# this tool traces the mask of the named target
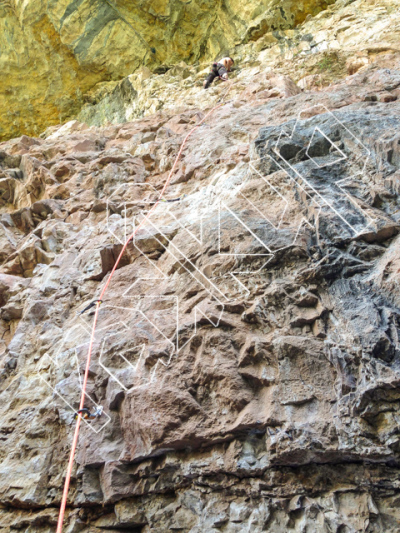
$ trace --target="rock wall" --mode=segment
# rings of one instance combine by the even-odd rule
[[[249,43],[242,48],[253,61],[244,62],[228,84],[217,83],[208,92],[184,82],[201,73],[180,63],[162,76],[142,69],[133,76],[144,83],[136,88],[129,81],[102,87],[92,113],[93,125],[75,121],[49,128],[42,137],[22,136],[0,144],[0,532],[53,533],[56,524],[94,313],[77,314],[100,294],[124,242],[154,206],[186,134],[217,104],[221,104],[190,137],[164,197],[129,245],[101,304],[86,399],[86,407],[104,406],[103,416],[82,426],[68,502],[65,532],[107,531],[155,532],[392,533],[399,531],[400,303],[400,134],[400,55],[393,45],[378,45],[397,31],[388,3],[371,6],[371,26],[376,30],[366,53],[355,50],[342,71],[309,73],[314,59],[307,53],[291,60],[305,63],[293,82],[282,67],[272,71],[268,53]],[[130,119],[123,110],[151,96],[151,88],[158,88],[162,109],[147,108],[145,117]],[[343,2],[338,14],[342,23],[363,4]],[[117,123],[104,125],[107,112]],[[313,22],[329,24],[322,13]]]
[[[347,74],[353,74],[364,68],[381,56],[386,56],[386,66],[390,68],[399,52],[400,2],[391,0],[368,2],[364,0],[349,1],[345,0],[336,2],[316,16],[310,17],[293,29],[266,30],[264,34],[244,45],[237,44],[231,51],[236,60],[234,75],[246,86],[259,70],[272,69],[276,72],[290,76],[304,89],[325,87],[341,79]],[[187,108],[194,108],[210,103],[198,94],[209,68],[208,64],[192,65],[182,61],[168,70],[166,75],[152,75],[149,69],[141,68],[121,81],[100,84],[86,94],[85,102],[78,116],[79,121],[98,126],[113,123],[127,122],[158,111],[175,109],[182,104]]]
[[[268,31],[293,27],[302,22],[308,14],[315,15],[334,0],[308,0],[275,2],[271,0],[256,1],[210,0],[182,2],[175,0],[159,0],[152,2],[126,2],[122,0],[1,0],[0,8],[0,141],[23,134],[39,135],[45,127],[65,121],[76,115],[85,101],[84,95],[98,83],[121,79],[134,71],[143,64],[153,69],[165,67],[183,60],[189,63],[205,59],[210,60],[219,54],[233,49],[235,45],[259,37]]]

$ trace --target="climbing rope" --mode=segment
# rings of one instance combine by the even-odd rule
[[[215,110],[224,105],[224,101],[231,87],[230,83],[227,89],[218,102],[190,131],[186,136],[182,143],[173,165],[157,200],[126,241],[102,290],[98,299],[90,304],[85,310],[95,305],[95,311],[90,340],[88,351],[85,371],[79,408],[71,450],[68,465],[59,515],[56,533],[62,533],[65,512],[75,454],[77,445],[82,415],[82,411],[84,407],[87,384],[92,353],[100,305],[116,270],[125,251],[129,243],[134,237],[138,231],[150,217],[158,205],[163,199],[164,194],[170,182],[187,141],[192,134]]]

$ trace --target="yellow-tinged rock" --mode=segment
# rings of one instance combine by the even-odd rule
[[[212,60],[221,53],[231,53],[236,45],[257,39],[266,33],[291,28],[304,21],[308,14],[315,15],[334,0],[286,0],[279,2],[272,0],[195,0],[187,3],[174,0],[156,0],[149,3],[120,0],[54,0],[47,2],[36,0],[8,0],[0,4],[0,141],[23,134],[38,135],[47,127],[74,118],[85,102],[84,95],[100,82],[116,81],[131,74],[142,65],[154,70],[157,66],[174,64],[184,61],[189,64],[197,60]]]

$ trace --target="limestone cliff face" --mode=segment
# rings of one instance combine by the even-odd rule
[[[82,425],[66,515],[66,532],[205,533],[395,533],[399,532],[400,402],[400,53],[397,49],[399,14],[390,1],[366,2],[339,2],[293,29],[262,36],[237,47],[241,60],[228,85],[217,81],[207,92],[201,88],[202,66],[179,62],[162,75],[142,66],[122,80],[104,82],[88,93],[88,101],[77,120],[49,127],[39,138],[25,135],[0,143],[0,532],[53,533],[55,528],[93,319],[93,313],[77,314],[100,294],[124,242],[150,212],[165,183],[186,134],[219,102],[219,106],[190,137],[164,196],[128,247],[100,307],[86,399],[86,407],[104,406],[102,417]],[[74,1],[64,18],[76,16],[75,42],[82,38],[80,9],[105,9],[105,4]],[[59,47],[59,55],[49,52],[54,65],[67,48]],[[33,4],[25,2],[11,8],[29,10]],[[181,3],[181,14],[195,6]],[[160,3],[145,10],[162,12]],[[70,96],[78,111],[81,102]]]
[[[47,126],[60,123],[75,115],[84,102],[83,94],[100,82],[119,79],[132,73],[143,63],[153,69],[183,61],[190,63],[213,58],[222,52],[233,52],[235,45],[257,38],[269,31],[294,27],[305,19],[308,14],[314,15],[334,0],[286,0],[278,2],[274,0],[228,0],[196,0],[192,1],[164,0],[129,2],[122,0],[2,0],[0,6],[0,140],[23,134],[38,134]]]

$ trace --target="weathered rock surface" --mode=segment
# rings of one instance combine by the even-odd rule
[[[85,93],[96,85],[114,81],[130,74],[142,64],[162,71],[181,60],[190,63],[201,60],[209,60],[242,42],[257,38],[271,31],[295,27],[309,15],[315,15],[335,0],[284,0],[278,4],[271,0],[188,1],[162,0],[147,2],[128,2],[121,0],[60,0],[44,1],[1,0],[0,5],[0,140],[23,134],[37,135],[47,126],[60,123],[75,115],[86,100]]]
[[[378,60],[382,67],[392,68],[400,56],[399,34],[400,30],[400,4],[398,0],[362,1],[337,0],[315,17],[307,16],[305,21],[291,29],[287,29],[283,26],[270,28],[267,24],[255,29],[249,41],[230,48],[230,53],[237,59],[234,75],[238,82],[231,90],[238,95],[245,87],[248,94],[254,92],[256,87],[260,97],[267,94],[275,85],[260,87],[255,77],[269,68],[282,75],[290,75],[301,89],[319,89],[332,83],[348,74],[353,74],[364,69]],[[141,68],[123,80],[96,87],[85,96],[87,101],[78,116],[81,121],[96,126],[127,121],[162,110],[179,110],[179,106],[187,108],[206,108],[210,103],[214,89],[199,94],[199,88],[209,68],[200,58],[200,64],[191,65],[185,60],[169,69],[166,75],[151,75],[149,68]],[[383,100],[391,95],[382,95]],[[175,94],[179,88],[179,99]]]
[[[163,79],[172,104],[140,119],[102,126],[101,109],[92,126],[76,121],[50,129],[41,139],[23,136],[0,144],[0,329],[0,531],[54,532],[87,352],[93,315],[77,313],[99,296],[123,244],[157,199],[186,134],[221,97],[224,103],[191,136],[165,195],[174,202],[161,202],[130,243],[101,306],[88,387],[87,406],[103,405],[105,413],[96,422],[83,423],[68,504],[66,531],[208,532],[395,532],[399,531],[400,399],[400,232],[400,62],[391,50],[371,57],[359,71],[327,87],[303,91],[284,72],[271,71],[261,55],[258,65],[245,67],[230,86],[219,84],[207,92],[192,88],[175,104],[183,86],[167,77],[149,75],[148,80]],[[102,110],[120,112],[120,95],[104,94]]]
[[[148,5],[142,2],[129,3],[118,0],[60,0],[48,2],[37,1],[1,0],[0,8],[0,141],[23,134],[38,136],[46,127],[78,117],[80,121],[98,125],[128,121],[179,104],[199,106],[198,88],[210,61],[227,52],[237,59],[237,74],[246,76],[243,66],[268,65],[280,74],[290,74],[304,88],[323,86],[347,73],[352,74],[367,66],[383,53],[395,55],[400,52],[398,35],[400,22],[399,0],[283,0],[198,2],[157,1]],[[172,84],[165,88],[165,70]],[[179,86],[179,103],[174,95]]]

